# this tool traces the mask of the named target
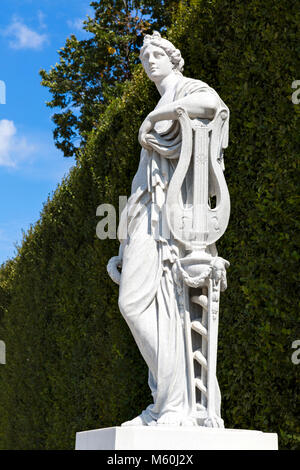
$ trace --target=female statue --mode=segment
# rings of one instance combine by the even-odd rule
[[[179,50],[155,31],[152,36],[145,36],[140,58],[147,76],[154,82],[161,97],[154,110],[146,118],[139,129],[139,141],[142,147],[139,166],[132,183],[132,191],[126,207],[121,216],[118,232],[120,243],[119,256],[111,259],[108,265],[108,271],[114,281],[120,283],[119,298],[119,308],[131,331],[138,347],[149,369],[149,385],[152,393],[153,401],[140,415],[122,425],[196,425],[202,423],[195,416],[196,411],[207,410],[207,401],[203,385],[203,398],[198,399],[197,409],[191,406],[191,359],[185,328],[183,290],[187,288],[194,294],[187,303],[194,302],[193,307],[185,305],[188,313],[197,306],[201,310],[203,323],[209,297],[206,283],[209,273],[216,273],[215,298],[221,281],[221,289],[225,287],[224,260],[217,257],[214,241],[224,233],[229,217],[229,201],[223,173],[222,149],[227,146],[228,130],[228,109],[215,91],[202,81],[187,78],[182,75],[184,61]],[[215,164],[207,163],[209,182],[204,179],[203,188],[207,185],[206,206],[209,196],[217,195],[217,208],[204,215],[200,200],[200,211],[191,213],[191,209],[195,202],[195,191],[198,187],[196,164],[191,161],[191,154],[196,155],[195,130],[191,131],[191,122],[204,127],[214,121],[221,109],[223,113],[215,140],[217,147]],[[196,255],[196,266],[204,263],[206,267],[205,276],[200,272],[199,282],[188,281],[193,274],[185,273],[180,262],[188,252]],[[203,241],[192,235],[183,240],[182,232],[177,238],[175,225],[181,224],[192,234],[195,220],[199,218],[198,229],[207,218],[207,227],[203,229]],[[211,425],[222,426],[220,415],[220,395],[216,379],[213,379],[214,396],[213,413],[217,421]],[[202,337],[198,357],[202,360],[204,382],[208,380],[206,359],[200,358],[208,352]],[[180,203],[173,214],[166,201],[173,193]],[[225,216],[219,214],[222,196],[227,208]],[[179,279],[179,270],[186,279],[186,283]],[[207,139],[205,151],[207,155],[209,144]],[[207,134],[211,140],[214,130]],[[199,286],[203,287],[202,292],[196,290]],[[203,159],[204,152],[197,161]]]

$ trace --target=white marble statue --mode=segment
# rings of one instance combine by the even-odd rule
[[[119,308],[149,369],[149,383],[154,401],[135,418],[122,426],[148,426],[159,425],[224,427],[220,412],[221,398],[216,375],[218,320],[220,290],[226,289],[226,267],[230,264],[216,254],[215,242],[225,233],[230,213],[230,199],[224,176],[223,150],[228,144],[229,110],[215,91],[202,81],[182,76],[184,61],[179,50],[170,42],[155,32],[145,37],[140,56],[146,74],[155,84],[161,97],[154,110],[146,118],[139,129],[139,141],[142,147],[138,170],[133,180],[131,195],[121,217],[118,232],[120,243],[120,254],[109,261],[108,271],[112,279],[119,284]]]

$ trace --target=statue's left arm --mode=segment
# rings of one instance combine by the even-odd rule
[[[146,140],[146,136],[153,128],[156,122],[166,120],[174,120],[178,117],[176,111],[178,107],[184,107],[191,119],[197,118],[209,119],[213,119],[220,104],[219,97],[208,90],[199,92],[195,92],[175,101],[160,107],[149,113],[147,117],[140,128],[139,135],[139,140],[141,145],[147,149],[149,146]]]

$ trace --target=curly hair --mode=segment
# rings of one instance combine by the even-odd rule
[[[180,75],[183,70],[184,64],[184,59],[182,58],[180,50],[176,48],[171,42],[161,37],[160,32],[154,31],[152,35],[145,35],[142,47],[140,51],[140,59],[142,59],[143,54],[145,50],[150,44],[159,47],[164,50],[164,51],[168,56],[173,66],[174,73],[179,73]]]

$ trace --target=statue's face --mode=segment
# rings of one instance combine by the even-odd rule
[[[158,47],[150,44],[150,45],[146,47],[142,56],[141,61],[145,71],[150,80],[154,82],[159,82],[169,75],[173,70],[173,66],[168,56],[162,48]]]

